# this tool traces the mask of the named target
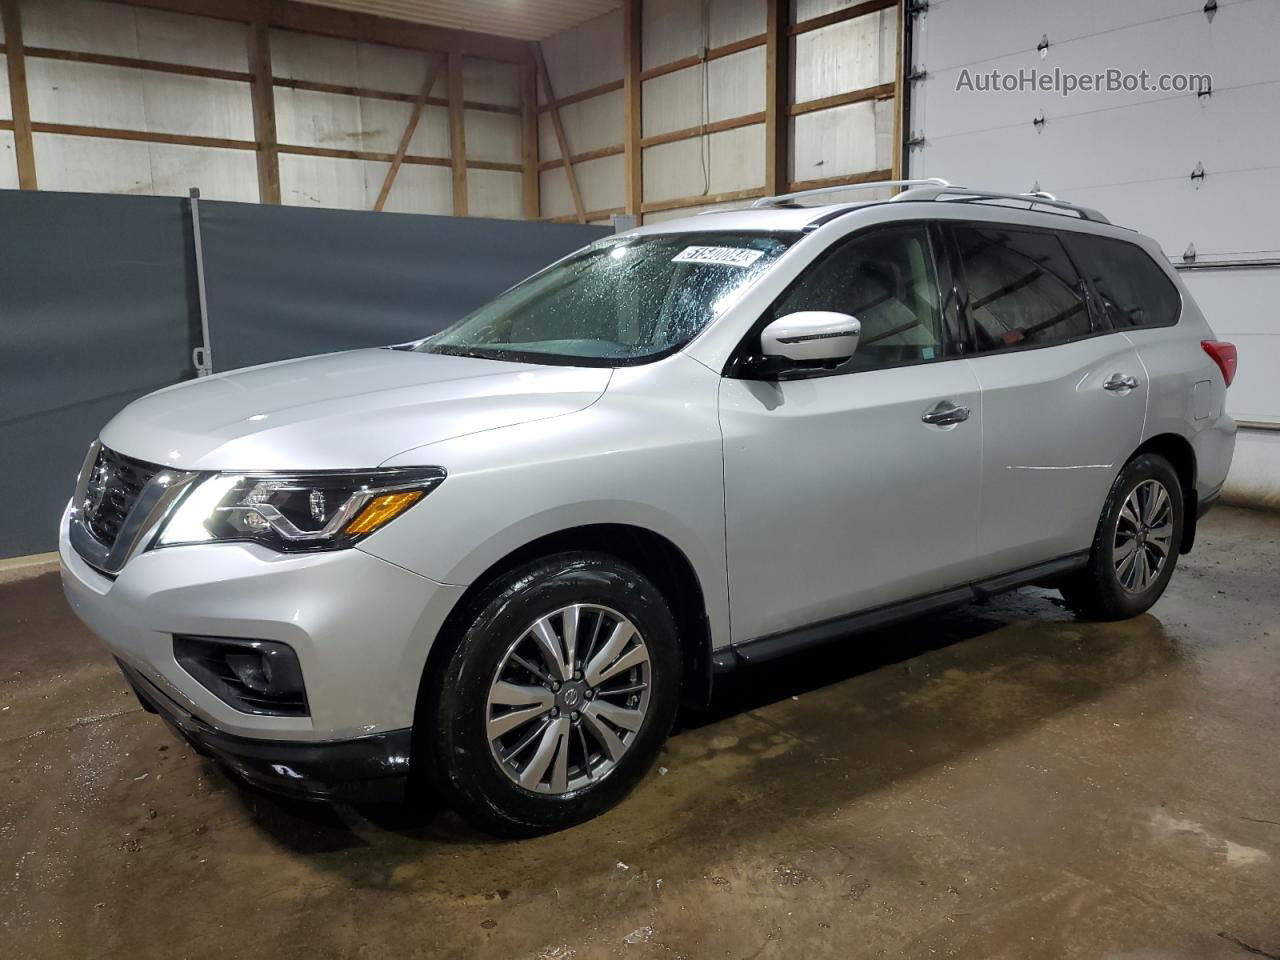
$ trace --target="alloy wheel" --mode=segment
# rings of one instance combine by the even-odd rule
[[[1138,484],[1125,499],[1118,518],[1114,539],[1113,558],[1117,580],[1122,588],[1129,593],[1143,593],[1157,579],[1170,555],[1173,535],[1173,502],[1165,485],[1157,479],[1147,479]]]
[[[613,609],[593,604],[574,604],[537,618],[508,648],[491,680],[485,713],[486,734],[494,759],[507,777],[528,791],[556,795],[572,792],[600,781],[615,768],[635,740],[644,720],[650,699],[651,669],[648,647],[634,623]]]

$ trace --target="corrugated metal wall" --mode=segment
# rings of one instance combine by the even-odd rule
[[[1040,188],[1102,210],[1109,218],[1155,237],[1176,263],[1193,243],[1199,263],[1280,259],[1280,190],[1273,187],[1280,170],[1280,63],[1273,48],[1280,33],[1280,5],[1272,0],[1218,2],[1210,15],[1203,0],[1078,0],[1070,4],[1039,0],[934,0],[913,26],[914,67],[928,74],[912,91],[911,135],[924,141],[909,157],[909,174],[1015,191]],[[1219,335],[1240,345],[1240,374],[1228,394],[1228,409],[1237,419],[1260,425],[1242,427],[1228,492],[1248,502],[1280,504],[1280,314],[1280,268],[1189,270],[1183,276]],[[1111,69],[1152,74],[1206,73],[1212,76],[1212,94],[1131,91],[1076,93],[1069,97],[1036,91],[982,93],[956,87],[963,71],[1012,73],[1033,68],[1090,74]]]

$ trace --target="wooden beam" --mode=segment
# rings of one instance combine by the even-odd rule
[[[472,31],[433,26],[291,0],[111,0],[127,5],[246,23],[262,20],[270,27],[338,38],[432,52],[455,52],[471,57],[519,63],[528,62],[528,50],[525,41]]]
[[[263,19],[250,24],[248,31],[248,62],[252,76],[251,87],[254,133],[257,144],[257,166],[260,203],[279,205],[281,201],[275,110],[268,25]]]
[[[788,186],[788,191],[798,191],[856,184],[888,179],[891,179],[892,170],[880,169],[857,174],[791,182]]]
[[[789,108],[789,115],[795,116],[854,103],[878,99],[888,99],[894,96],[896,84],[892,82],[794,104]]]
[[[0,0],[0,17],[2,21],[6,43],[6,55],[19,188],[25,190],[37,190],[37,179],[25,64],[23,39],[18,0]]]
[[[522,182],[522,200],[523,214],[526,219],[537,219],[541,214],[539,158],[539,140],[536,68],[531,63],[521,67],[521,138],[523,175]]]
[[[94,138],[229,149],[256,150],[258,145],[255,141],[213,137],[209,137],[72,124],[34,122],[30,125],[33,132]]]
[[[418,97],[414,104],[394,157],[386,174],[373,208],[375,212],[383,209],[418,125],[431,90],[438,78],[441,67],[440,57],[434,56],[427,60],[424,82]]]
[[[359,87],[277,76],[272,78],[274,86],[315,92],[336,94],[368,99],[374,99],[414,104],[417,100],[417,94]],[[516,116],[522,111],[520,107],[494,103],[464,100],[465,109],[498,113]],[[447,97],[427,97],[426,105],[448,108]]]
[[[790,32],[793,36],[808,32],[863,16],[894,6],[897,0],[868,0],[824,15],[797,22],[790,27]]]
[[[638,220],[642,213],[643,191],[642,164],[642,102],[641,57],[642,27],[641,0],[624,0],[623,20],[624,78],[624,136],[625,204],[626,213],[635,216]]]
[[[448,104],[450,128],[450,145],[452,176],[453,216],[467,216],[469,211],[467,177],[463,88],[462,56],[458,53],[450,52],[447,59],[448,71]]]
[[[789,109],[791,93],[791,67],[789,26],[790,12],[790,0],[767,0],[766,57],[766,88],[765,131],[766,150],[764,191],[770,195],[784,193],[789,179]]]
[[[624,208],[620,207],[583,212],[583,214],[571,214],[541,218],[546,221],[555,223],[584,222],[608,219],[617,214],[621,214],[625,212]]]
[[[672,131],[643,138],[640,143],[642,147],[654,146],[744,127],[765,122],[767,115],[763,112],[750,114]]]
[[[702,206],[712,205],[755,198],[765,195],[764,188],[750,188],[746,189],[713,194],[704,194],[671,199],[644,204],[644,212],[648,213]]]
[[[905,69],[903,60],[905,40],[904,35],[904,26],[910,22],[905,13],[906,0],[897,0],[896,9],[896,28],[895,32],[896,42],[894,93],[894,127],[892,157],[892,179],[904,179],[902,156],[903,131],[906,120],[904,116],[904,85]]]
[[[590,161],[623,154],[625,149],[623,144],[614,144],[602,148],[571,155],[569,159],[571,164],[576,165]],[[540,171],[548,170],[563,166],[564,162],[561,157],[553,160],[541,161],[538,166]]]
[[[759,34],[706,50],[705,61],[712,61],[767,44],[767,34]],[[669,63],[648,68],[641,72],[641,80],[647,80],[700,65],[705,59],[699,55],[692,55]]]
[[[48,59],[61,61],[78,62],[213,79],[247,82],[252,80],[251,73],[201,67],[163,61],[39,47],[25,47],[25,53],[28,58]]]
[[[612,81],[554,100],[549,100],[539,106],[539,113],[549,112],[553,106],[558,108],[570,105],[620,90],[624,89],[624,81],[620,80]]]
[[[538,70],[550,109],[550,114],[562,164],[565,170],[577,218],[582,223],[587,222],[587,218],[561,118],[540,42],[533,42],[532,48]]]

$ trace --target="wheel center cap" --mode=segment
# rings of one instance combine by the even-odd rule
[[[572,711],[580,708],[584,702],[586,685],[583,681],[565,683],[559,692],[557,698],[559,706],[563,709]]]

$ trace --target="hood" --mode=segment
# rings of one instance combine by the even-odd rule
[[[386,349],[367,349],[265,365],[181,383],[134,401],[109,422],[100,436],[105,445],[128,456],[182,469],[264,470],[369,468],[410,449],[481,431],[562,415],[588,407],[603,393],[612,372],[608,369],[527,364]]]

